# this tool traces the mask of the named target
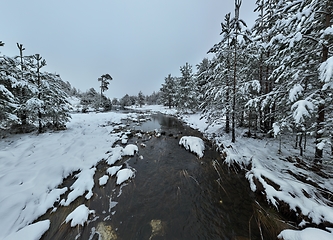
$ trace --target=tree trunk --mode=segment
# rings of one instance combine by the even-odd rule
[[[229,52],[228,50],[227,59],[227,68],[226,85],[226,101],[227,105],[226,114],[226,121],[225,132],[228,133],[230,132],[230,83],[229,79],[230,75],[230,59]],[[229,39],[228,37],[228,47],[230,46]]]
[[[323,92],[321,91],[320,103],[318,107],[317,114],[317,124],[316,135],[316,139],[315,144],[316,142],[315,155],[315,163],[320,163],[323,156],[323,149],[318,147],[318,145],[321,141],[323,136],[324,127],[325,115],[325,106],[324,101]]]
[[[237,36],[236,38],[235,44],[234,59],[234,70],[233,87],[233,91],[232,108],[232,142],[234,143],[236,139],[235,138],[235,121],[236,103],[236,85],[237,81],[236,77],[237,63],[236,65],[237,55]]]
[[[37,58],[37,77],[38,91],[39,91],[38,95],[38,99],[41,100],[41,89],[40,72],[40,67],[41,69],[40,63],[41,57],[40,59],[38,55]],[[39,122],[38,132],[41,133],[42,131],[42,117],[41,110],[39,107],[38,112],[38,124]]]
[[[299,142],[300,156],[303,156],[303,149],[302,145],[303,133],[300,134]]]
[[[319,104],[317,112],[317,124],[316,139],[315,144],[316,142],[315,155],[315,163],[318,163],[322,161],[323,153],[323,149],[318,147],[318,145],[322,140],[324,128],[325,120],[325,98],[323,90],[321,90],[320,93],[320,97]],[[325,15],[325,19],[324,28],[326,28],[330,26],[331,15],[330,14],[329,8],[329,4],[327,1],[326,6],[327,13]],[[322,51],[322,62],[325,62],[328,58],[329,50],[327,46],[323,44]]]

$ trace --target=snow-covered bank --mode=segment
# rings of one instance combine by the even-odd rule
[[[299,227],[305,227],[314,224],[318,225],[324,223],[329,225],[333,225],[333,203],[329,198],[333,193],[333,166],[328,162],[324,162],[321,169],[312,170],[310,165],[313,165],[311,158],[304,157],[303,159],[298,158],[298,150],[294,149],[292,139],[282,139],[282,153],[279,153],[279,139],[256,139],[245,137],[241,130],[238,131],[236,143],[231,143],[231,137],[223,131],[224,124],[217,124],[209,127],[204,119],[200,119],[200,114],[182,115],[182,120],[192,127],[204,133],[206,137],[213,140],[219,148],[222,154],[226,157],[225,162],[230,165],[235,163],[246,171],[246,176],[250,184],[251,190],[265,196],[268,202],[281,212],[281,207],[286,204],[299,222]],[[288,236],[304,236],[300,233],[296,232],[294,233],[288,232],[288,234],[281,234],[281,238],[288,239],[304,239],[302,238],[293,238]],[[330,237],[322,239],[331,239],[332,235],[325,232],[321,235]],[[306,154],[313,155],[314,149],[308,149]],[[322,231],[317,229],[318,232]]]
[[[92,195],[92,189],[94,185],[93,177],[96,169],[95,165],[104,158],[111,165],[125,155],[131,155],[137,148],[130,145],[124,148],[120,146],[112,147],[115,142],[121,139],[123,132],[111,133],[116,124],[120,124],[122,119],[128,118],[126,113],[108,113],[72,114],[72,119],[66,131],[47,133],[37,135],[33,134],[12,135],[0,141],[0,217],[0,240],[18,231],[22,232],[30,224],[49,209],[53,207],[55,202],[59,202],[63,205],[67,206],[78,197],[84,195],[88,200]],[[80,171],[76,176],[76,180],[70,188],[57,188],[66,177],[78,170]],[[61,199],[61,195],[69,190],[68,199]],[[122,181],[126,181],[126,176],[119,174]],[[31,227],[27,230],[36,228]]]
[[[214,142],[225,157],[225,163],[230,166],[236,164],[244,169],[252,191],[256,192],[265,196],[267,202],[280,211],[287,206],[299,224],[298,227],[302,228],[313,225],[325,224],[333,226],[333,203],[330,198],[333,194],[333,165],[328,161],[324,161],[320,169],[312,169],[312,156],[315,150],[309,148],[302,159],[299,158],[298,150],[294,149],[294,140],[290,138],[282,139],[282,152],[279,154],[279,139],[258,139],[243,137],[246,130],[238,129],[236,143],[231,143],[231,136],[223,132],[224,123],[211,125],[208,126],[206,119],[202,118],[200,114],[180,114],[174,109],[168,109],[162,106],[142,106],[144,107],[134,109],[157,111],[176,116],[193,128],[198,130]],[[303,239],[305,232],[322,232],[323,239],[331,239],[333,235],[318,229],[301,232],[289,230],[279,236],[284,239]],[[332,230],[328,228],[327,231]]]
[[[144,111],[159,112],[163,114],[171,115],[175,115],[179,112],[176,109],[172,108],[171,109],[167,107],[160,105],[143,105],[142,107],[136,106],[133,105],[125,108],[131,109],[137,111]]]

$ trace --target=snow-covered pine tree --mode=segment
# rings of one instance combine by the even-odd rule
[[[70,120],[69,107],[69,103],[67,99],[68,96],[66,92],[63,88],[64,83],[58,74],[44,73],[42,77],[41,100],[43,101],[44,111],[44,117],[43,121],[45,125],[49,126],[57,130],[64,129],[66,128],[66,123]]]
[[[103,74],[102,76],[98,78],[98,82],[99,81],[101,82],[100,89],[101,89],[100,94],[100,107],[102,107],[103,102],[102,100],[103,96],[103,92],[108,90],[108,86],[111,80],[113,80],[113,79],[110,74]]]
[[[332,100],[326,97],[331,94],[331,88],[324,88],[325,84],[320,76],[320,67],[328,61],[332,44],[329,40],[333,37],[330,30],[332,25],[332,1],[306,0],[308,1],[298,1],[286,2],[277,9],[280,18],[276,22],[276,26],[272,31],[276,33],[272,38],[268,45],[274,55],[270,57],[269,61],[279,61],[279,65],[272,71],[271,78],[275,79],[276,85],[275,98],[279,98],[279,101],[287,104],[290,108],[289,115],[285,115],[285,119],[291,119],[296,124],[301,124],[307,128],[312,128],[316,136],[316,144],[315,159],[319,162],[323,155],[323,147],[325,143],[330,142],[325,119],[327,117],[326,108]],[[316,115],[316,122],[309,121]]]
[[[165,81],[160,90],[162,94],[161,98],[163,105],[168,106],[170,109],[173,105],[174,107],[176,88],[176,83],[170,73],[166,78],[165,76]]]
[[[198,99],[198,103],[199,105],[203,103],[204,99],[205,91],[205,85],[209,82],[211,74],[210,65],[210,61],[208,58],[204,58],[200,63],[196,65],[197,71],[195,75],[196,79],[197,79],[198,91],[199,94]]]
[[[124,108],[126,106],[131,106],[132,104],[132,102],[131,97],[127,94],[125,94],[120,100],[120,105]]]
[[[258,16],[252,29],[252,39],[253,41],[250,47],[257,50],[257,67],[253,67],[257,72],[257,78],[261,85],[261,91],[259,95],[253,103],[257,106],[261,105],[260,111],[258,111],[260,129],[266,133],[271,130],[274,119],[276,115],[275,112],[275,108],[276,104],[271,97],[272,96],[271,92],[274,86],[274,79],[269,77],[272,71],[273,65],[276,63],[272,61],[267,61],[270,57],[271,53],[270,49],[267,47],[273,35],[278,33],[274,31],[276,25],[276,21],[279,17],[279,14],[276,13],[276,10],[281,2],[282,1],[276,0],[257,0],[256,3],[257,7],[256,7],[255,11],[258,12]]]
[[[144,106],[145,97],[143,93],[141,92],[143,91],[139,91],[137,99],[139,101],[137,102],[140,107],[142,107],[143,104]]]
[[[15,91],[14,87],[19,81],[17,65],[17,60],[4,56],[0,56],[0,128],[9,128],[7,127],[14,123],[17,123],[19,119],[17,117],[14,113],[14,111],[17,106],[18,100],[15,95]],[[4,43],[0,41],[0,46],[4,46]]]
[[[185,65],[180,67],[181,75],[178,80],[178,88],[176,94],[176,100],[177,108],[178,108],[182,111],[187,112],[188,110],[195,111],[197,108],[197,87],[192,71],[192,67],[190,64],[186,63]]]
[[[46,60],[41,57],[40,54],[34,54],[30,60],[29,64],[33,73],[33,82],[37,89],[36,95],[27,101],[27,106],[31,111],[28,112],[33,112],[37,115],[38,123],[38,132],[41,133],[43,129],[43,116],[45,107],[42,98],[42,93],[43,83],[41,75],[42,75],[41,70],[42,67],[46,66]]]
[[[210,81],[203,86],[205,94],[204,99],[201,105],[201,109],[203,110],[204,117],[205,115],[211,125],[215,122],[220,121],[225,115],[226,121],[225,130],[228,134],[230,130],[231,94],[231,86],[232,72],[231,68],[232,60],[232,48],[230,44],[232,40],[231,13],[225,15],[224,21],[221,25],[222,30],[220,34],[222,37],[221,41],[213,46],[207,53],[214,53],[215,57],[211,60],[210,67]]]
[[[239,18],[239,14],[242,1],[243,0],[235,0],[235,17],[230,20],[230,24],[232,28],[232,36],[231,43],[230,43],[233,47],[234,51],[233,56],[234,61],[233,62],[233,68],[232,93],[232,105],[231,109],[232,109],[231,113],[232,133],[232,137],[231,141],[234,142],[236,141],[235,128],[236,130],[236,114],[237,108],[236,110],[237,78],[237,65],[238,67],[237,55],[240,48],[239,47],[239,37],[240,37],[245,40],[248,38],[249,34],[246,29],[243,28],[247,26],[245,22],[245,21]]]

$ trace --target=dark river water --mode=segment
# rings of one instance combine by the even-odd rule
[[[199,158],[178,145],[180,137],[186,135],[202,137],[200,133],[184,125],[176,119],[159,114],[152,116],[151,120],[139,126],[133,125],[131,129],[147,131],[155,129],[159,129],[161,136],[155,137],[153,133],[145,133],[141,139],[134,134],[128,143],[136,143],[139,147],[139,152],[136,156],[119,161],[115,165],[126,165],[136,169],[136,176],[122,187],[116,186],[114,177],[109,179],[108,183],[104,186],[100,187],[97,180],[105,174],[106,170],[109,166],[103,161],[98,164],[95,179],[94,196],[88,201],[82,197],[73,202],[69,207],[59,207],[55,213],[47,213],[38,220],[51,219],[51,227],[44,235],[42,239],[124,239],[180,239],[263,239],[274,239],[258,221],[258,205],[242,172],[236,173],[228,169],[222,162],[221,158],[208,141],[205,142],[206,148],[204,158]],[[95,210],[96,214],[90,217],[88,222],[83,226],[73,228],[63,222],[66,216],[78,206],[83,203],[90,209]],[[64,181],[63,186],[69,186],[76,180],[70,177]]]

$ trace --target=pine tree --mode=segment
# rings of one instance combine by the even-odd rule
[[[171,109],[172,106],[174,106],[176,89],[176,83],[170,73],[165,79],[165,81],[160,90],[162,93],[162,103],[167,106]]]
[[[210,62],[208,58],[204,58],[200,63],[196,65],[197,69],[196,78],[197,79],[198,91],[199,95],[198,98],[199,106],[204,100],[205,90],[205,86],[209,81],[211,73],[210,66]]]
[[[137,96],[138,102],[138,104],[141,108],[144,103],[145,99],[145,97],[144,95],[141,90],[138,94],[138,98]]]
[[[14,112],[17,106],[18,100],[15,94],[15,90],[13,86],[19,85],[20,81],[18,79],[18,75],[19,73],[17,67],[17,62],[13,59],[5,56],[1,56],[0,59],[0,128],[6,128],[10,125],[18,122],[18,119]],[[4,46],[4,43],[0,41],[0,46]]]
[[[214,45],[207,53],[214,53],[215,57],[211,60],[210,69],[210,81],[204,85],[204,89],[205,95],[203,103],[201,105],[204,115],[207,117],[210,124],[220,120],[224,115],[226,119],[225,129],[225,133],[229,133],[230,129],[231,95],[231,78],[232,70],[231,72],[232,52],[231,45],[232,37],[231,12],[225,15],[224,21],[221,25],[222,30],[220,34],[222,36],[222,40],[217,44]]]
[[[197,87],[192,71],[192,67],[190,64],[186,63],[184,66],[180,67],[181,75],[178,80],[178,86],[176,94],[176,102],[177,108],[178,108],[182,111],[186,112],[189,110],[193,111],[197,109]]]
[[[280,17],[276,22],[276,28],[271,32],[280,33],[274,35],[268,45],[274,55],[270,56],[269,60],[279,62],[279,66],[276,66],[272,72],[271,76],[277,84],[276,90],[274,95],[280,103],[288,103],[284,106],[290,106],[289,115],[284,114],[286,120],[290,119],[297,125],[301,124],[302,133],[310,127],[315,132],[316,140],[315,160],[319,162],[323,155],[323,146],[325,142],[329,142],[329,134],[327,131],[327,122],[325,121],[326,109],[331,100],[325,96],[330,94],[331,89],[324,88],[324,84],[319,74],[319,67],[329,59],[329,50],[331,47],[329,39],[332,38],[332,34],[327,29],[331,27],[332,17],[332,1],[309,1],[299,1],[284,3],[276,10]],[[315,130],[312,123],[312,117],[316,117]],[[286,91],[290,93],[288,98]]]
[[[108,86],[111,80],[113,80],[113,78],[109,75],[111,74],[105,74],[103,75],[97,80],[101,82],[100,89],[101,89],[100,96],[100,108],[102,105],[102,101],[103,91],[104,93],[107,89],[108,91]]]

